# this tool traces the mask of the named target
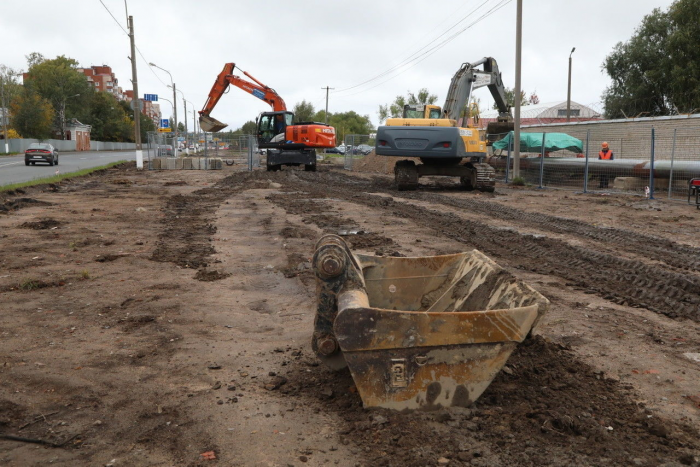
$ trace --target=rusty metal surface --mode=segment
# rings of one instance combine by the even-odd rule
[[[427,409],[456,406],[466,407],[476,401],[504,365],[517,343],[508,343],[491,345],[483,344],[426,348],[415,348],[373,351],[359,351],[345,352],[345,358],[350,368],[355,383],[365,407],[380,407],[398,410]]]
[[[206,132],[217,132],[228,126],[227,124],[223,123],[212,117],[204,115],[200,115],[199,122],[201,129]]]
[[[349,367],[365,407],[385,407],[399,410],[469,405],[478,398],[506,362],[515,346],[531,333],[548,309],[548,300],[478,251],[450,255],[414,258],[354,255],[339,236],[325,236],[319,241],[313,262],[318,282],[318,300],[313,346],[319,358],[332,368]]]

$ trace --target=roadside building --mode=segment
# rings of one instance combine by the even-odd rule
[[[76,151],[86,151],[90,150],[90,140],[91,126],[83,124],[73,117],[65,126],[65,130],[66,140],[76,141]]]
[[[554,102],[521,106],[521,126],[542,124],[563,123],[567,122],[567,101]],[[577,122],[603,120],[601,113],[590,107],[571,101],[570,110],[570,118],[571,122]],[[485,128],[489,123],[497,120],[498,114],[498,110],[487,110],[480,113],[480,121],[479,126]]]

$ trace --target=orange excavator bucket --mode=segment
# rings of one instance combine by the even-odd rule
[[[217,132],[223,129],[228,126],[228,125],[217,120],[212,117],[205,115],[200,115],[199,122],[201,129],[206,132]]]
[[[547,299],[476,250],[459,254],[423,257],[379,257],[352,253],[340,237],[329,235],[319,239],[313,261],[318,282],[317,295],[318,303],[312,347],[321,361],[332,369],[349,368],[365,407],[380,407],[398,410],[426,409],[454,406],[468,406],[478,398],[505,364],[516,346],[530,335],[548,309],[549,303]]]

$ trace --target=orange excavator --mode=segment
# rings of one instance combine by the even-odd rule
[[[259,149],[267,149],[267,171],[279,170],[283,164],[293,166],[304,165],[306,171],[316,171],[316,148],[334,148],[336,144],[336,133],[334,127],[318,122],[294,122],[294,114],[287,109],[284,101],[275,90],[265,85],[245,71],[241,70],[253,83],[233,74],[235,63],[227,63],[217,78],[201,111],[199,120],[201,129],[206,132],[219,132],[228,125],[213,118],[210,114],[230,85],[236,86],[269,104],[274,111],[261,113],[256,120],[256,134]]]

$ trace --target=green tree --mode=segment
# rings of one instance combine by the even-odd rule
[[[242,134],[256,134],[257,128],[256,123],[253,121],[246,121],[248,122],[244,123],[240,130]]]
[[[515,89],[513,88],[504,87],[504,93],[506,98],[506,102],[509,106],[514,107],[515,105]],[[521,89],[520,96],[520,105],[525,106],[533,103],[532,96],[539,102],[539,98],[533,93],[530,99],[527,98],[527,93]],[[495,110],[498,110],[498,106],[494,103],[492,108]]]
[[[672,108],[671,97],[671,71],[673,67],[673,59],[669,56],[668,41],[672,27],[669,15],[657,8],[645,17],[629,41],[617,43],[611,54],[607,56],[603,64],[603,68],[611,78],[612,82],[602,95],[606,116],[610,118],[619,118],[632,117],[643,112],[651,116],[668,114]]]
[[[34,53],[27,57],[29,66],[27,77],[24,84],[50,102],[55,110],[54,124],[55,130],[63,136],[62,123],[66,121],[71,117],[71,113],[75,113],[80,109],[85,107],[93,91],[83,74],[77,70],[78,62],[63,55],[51,60],[44,59],[38,54]]]
[[[302,100],[302,102],[296,104],[293,109],[294,116],[294,123],[304,122],[308,122],[312,121],[314,116],[316,112],[313,105],[305,100]]]
[[[157,131],[156,125],[151,118],[141,113],[140,118],[140,125],[141,141],[144,143],[148,141],[147,136],[148,133]],[[133,135],[132,137],[129,139],[133,139]]]
[[[127,112],[123,106],[112,94],[105,92],[94,92],[91,97],[89,117],[83,123],[92,125],[91,138],[95,140],[112,142],[133,141],[134,139],[133,119]]]
[[[700,108],[700,46],[700,0],[680,0],[671,5],[668,16],[672,25],[667,48],[672,66],[669,73],[671,85],[670,98],[676,110],[681,113],[691,112]]]
[[[416,95],[409,91],[406,96],[398,95],[395,99],[393,103],[379,106],[378,114],[380,123],[384,122],[388,118],[392,118],[401,117],[403,114],[403,109],[406,104],[412,105],[425,104],[434,104],[437,100],[437,95],[430,94],[427,88],[421,88]]]
[[[183,122],[181,121],[179,122],[178,123],[178,132],[181,133],[185,133],[186,129],[186,128]]]
[[[45,61],[45,57],[41,54],[37,52],[33,52],[28,55],[25,56],[25,57],[27,61],[29,69],[30,68],[35,65],[39,64]]]
[[[337,142],[343,142],[346,135],[354,134],[361,135],[366,135],[374,131],[374,127],[368,115],[363,116],[358,114],[354,111],[339,113],[329,113],[329,124],[336,128]],[[321,111],[316,114],[314,119],[318,121],[323,121],[320,117],[325,117],[325,111]]]
[[[26,138],[46,139],[50,138],[54,114],[54,110],[49,101],[30,89],[26,89],[21,94],[16,96],[10,104],[11,120],[11,126]]]
[[[4,65],[0,65],[0,82],[1,80],[4,91],[4,102],[0,102],[0,107],[8,107],[15,97],[21,94],[24,88],[18,83],[17,76],[20,74],[15,70]],[[11,122],[8,122],[8,134],[11,124]],[[0,124],[0,132],[2,132],[2,127]],[[9,117],[9,111],[8,113],[8,119]]]

